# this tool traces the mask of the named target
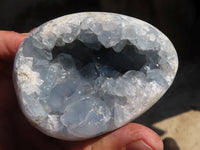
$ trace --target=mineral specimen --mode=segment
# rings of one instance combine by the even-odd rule
[[[154,104],[166,91],[171,84],[175,76],[178,65],[177,55],[174,47],[167,37],[157,29],[151,25],[135,18],[113,13],[88,12],[68,15],[50,21],[42,25],[33,31],[23,42],[19,48],[15,59],[14,72],[14,83],[21,107],[26,116],[38,129],[47,134],[54,137],[67,140],[81,140],[91,138],[113,130],[131,121],[140,115]]]

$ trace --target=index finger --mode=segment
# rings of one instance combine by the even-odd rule
[[[19,46],[24,39],[28,34],[24,33],[22,34],[12,31],[4,31],[0,30],[0,60],[7,61],[9,61],[13,59],[16,53]]]

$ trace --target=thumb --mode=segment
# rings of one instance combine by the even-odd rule
[[[163,145],[162,141],[158,135],[155,132],[148,128],[142,125],[134,123],[130,123],[115,131],[103,136],[93,139],[87,141],[77,142],[73,142],[73,144],[71,144],[70,150],[163,150]]]

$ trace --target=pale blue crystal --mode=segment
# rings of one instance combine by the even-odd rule
[[[80,97],[80,99],[67,106],[65,110],[63,115],[61,117],[61,122],[68,128],[70,133],[78,137],[87,136],[91,136],[95,134],[98,134],[108,129],[109,121],[111,117],[111,113],[108,106],[100,99],[89,95],[88,96]]]

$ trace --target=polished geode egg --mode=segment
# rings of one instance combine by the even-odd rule
[[[99,12],[86,12],[68,15],[52,20],[40,26],[29,34],[20,46],[15,59],[14,70],[14,83],[21,107],[25,115],[33,125],[46,134],[54,137],[66,140],[81,140],[91,138],[113,130],[122,126],[136,118],[153,105],[166,91],[172,83],[178,68],[178,58],[174,47],[168,38],[156,28],[146,22],[130,17],[118,14]]]

